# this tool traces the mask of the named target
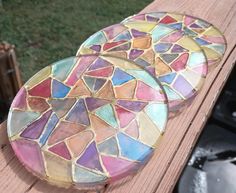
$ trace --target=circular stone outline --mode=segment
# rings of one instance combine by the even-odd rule
[[[175,29],[173,29],[165,25],[145,22],[131,22],[129,23],[112,25],[97,32],[91,36],[82,44],[77,52],[77,55],[100,53],[110,54],[118,57],[130,59],[150,72],[152,75],[157,77],[161,82],[167,94],[171,117],[175,116],[182,110],[191,103],[201,88],[205,79],[207,72],[207,63],[205,55],[202,49],[194,40]]]
[[[191,16],[186,14],[182,14],[173,12],[151,12],[149,13],[138,14],[125,18],[121,23],[131,22],[135,21],[148,22],[152,22],[165,25],[171,28],[181,31],[186,35],[192,37],[200,46],[203,50],[207,58],[208,66],[208,70],[210,71],[218,65],[222,59],[227,47],[227,42],[225,37],[221,31],[217,27],[210,23],[204,20],[197,17]]]
[[[104,55],[86,55],[88,56],[73,57],[62,60],[44,68],[32,77],[20,90],[13,101],[10,109],[7,128],[9,140],[15,153],[23,165],[32,173],[38,177],[60,187],[75,187],[79,189],[98,189],[107,183],[137,172],[149,159],[152,154],[164,131],[168,117],[168,108],[166,102],[166,96],[159,82],[147,72],[131,61]],[[114,86],[115,97],[121,94],[118,99],[114,98],[109,91],[110,82]],[[130,97],[130,82],[135,82],[134,96]],[[87,76],[93,77],[95,74],[97,78],[92,87],[91,80]],[[97,80],[101,77],[107,79],[105,83]],[[106,143],[117,145],[118,150],[113,146],[107,146]],[[101,86],[98,90],[97,86]]]

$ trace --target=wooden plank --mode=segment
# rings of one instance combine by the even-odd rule
[[[166,193],[171,192],[174,185],[195,143],[219,93],[232,68],[236,53],[235,49],[236,41],[234,37],[236,33],[236,0],[228,0],[227,3],[221,1],[209,0],[204,0],[200,1],[196,0],[184,0],[180,1],[174,0],[157,0],[145,8],[142,12],[159,11],[173,11],[190,14],[205,19],[220,28],[225,34],[228,43],[228,47],[224,59],[216,69],[210,73],[206,80],[206,83],[200,93],[195,99],[193,104],[180,115],[168,122],[167,130],[160,145],[150,161],[144,169],[130,180],[125,179],[113,185],[109,186],[106,190],[107,193],[122,193],[126,192],[133,193]],[[53,193],[60,193],[66,190],[51,186],[42,181],[38,180],[26,171],[16,158],[13,153],[7,140],[6,133],[6,122],[0,128],[0,143],[1,147],[0,158],[0,192],[17,192],[44,193],[48,192]],[[74,192],[74,190],[67,190],[67,192]]]

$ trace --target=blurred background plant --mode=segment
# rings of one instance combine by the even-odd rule
[[[153,1],[151,0],[72,0],[68,1],[62,0],[56,0],[52,1],[44,0],[0,0],[0,41],[6,41],[16,46],[17,58],[19,63],[23,81],[28,80],[31,76],[44,67],[51,63],[61,59],[75,54],[80,44],[95,32],[105,27],[119,22],[123,19],[130,15],[137,13],[147,5]]]

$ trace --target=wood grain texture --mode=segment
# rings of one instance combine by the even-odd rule
[[[171,192],[197,140],[206,121],[209,116],[217,98],[231,71],[234,65],[236,58],[236,0],[218,1],[220,0],[177,0],[156,0],[144,9],[142,12],[163,11],[179,12],[189,14],[206,20],[217,26],[225,35],[228,43],[228,46],[224,58],[217,68],[212,71],[207,77],[206,82],[203,88],[190,107],[177,117],[168,122],[167,130],[160,145],[149,162],[144,169],[130,180],[124,179],[115,184],[108,186],[104,192],[109,193],[167,193]],[[7,140],[6,133],[6,122],[0,126],[0,143],[1,147],[0,158],[0,193],[60,193],[65,192],[65,190],[49,185],[42,181],[38,180],[26,171],[15,157]],[[74,190],[66,190],[67,193],[77,192]]]

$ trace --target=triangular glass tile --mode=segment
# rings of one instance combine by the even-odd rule
[[[167,15],[168,16],[166,16],[162,19],[159,21],[159,23],[168,24],[177,22],[175,19]]]
[[[121,154],[122,156],[132,160],[139,161],[145,161],[146,158],[152,153],[153,149],[150,147],[138,141],[133,139],[126,135],[122,133],[119,133],[117,136],[119,141],[120,151],[121,149]]]
[[[98,117],[94,115],[91,115],[90,118],[91,122],[91,126],[95,132],[96,134],[96,142],[99,143],[116,134],[116,129],[115,129],[109,125],[104,121]]]
[[[111,137],[113,138],[108,139],[100,144],[98,145],[98,149],[100,153],[108,155],[112,155],[117,156],[119,155],[119,150],[116,138],[115,137]]]
[[[140,112],[148,103],[146,102],[136,101],[122,100],[118,100],[117,103],[118,105],[123,107],[129,110],[136,112]]]
[[[135,78],[129,74],[118,68],[116,68],[114,74],[112,78],[112,83],[115,85],[120,85],[133,79]]]
[[[164,100],[164,95],[151,87],[148,85],[140,81],[138,81],[138,87],[137,85],[136,95],[137,99],[142,100],[151,100],[149,101],[157,100],[164,101],[165,99]]]
[[[69,87],[58,81],[54,79],[53,78],[52,87],[52,97],[55,98],[63,98],[67,95],[70,90],[70,87]]]
[[[110,100],[115,98],[115,95],[113,90],[113,86],[110,80],[108,80],[102,88],[97,92],[95,96],[103,99],[106,99]]]
[[[92,91],[94,90],[94,86],[96,79],[97,78],[95,78],[84,76],[84,80],[88,88]]]
[[[132,171],[137,171],[138,167],[138,164],[134,162],[130,161],[120,158],[109,156],[102,155],[101,157],[102,159],[103,164],[110,175],[111,177],[111,179],[119,179],[126,176],[131,172],[132,174]]]
[[[72,122],[81,124],[86,125],[88,126],[90,123],[87,110],[85,104],[84,99],[79,99],[78,101],[71,110],[67,116],[66,119],[67,120]]]
[[[95,114],[110,125],[115,128],[119,127],[118,126],[117,120],[116,119],[114,111],[111,104],[107,104],[107,105],[101,107],[95,111]]]
[[[103,79],[97,78],[94,85],[94,90],[95,92],[99,90],[101,89],[99,88],[103,88],[101,87],[105,84],[106,80],[107,79]]]
[[[187,52],[188,50],[179,45],[175,44],[171,50],[172,53],[178,53]]]
[[[60,142],[62,143],[59,143],[49,148],[48,150],[68,160],[72,159],[71,158],[71,156],[67,147],[65,143],[64,142]]]
[[[103,172],[102,166],[101,166],[98,153],[95,142],[92,142],[86,149],[84,153],[82,155],[77,161],[76,163],[80,165],[94,170],[98,170],[102,172]]]
[[[76,97],[81,96],[90,96],[91,94],[91,93],[85,84],[83,80],[80,79],[76,84],[71,90],[68,96]]]
[[[35,86],[29,90],[28,91],[29,95],[34,96],[38,96],[46,98],[51,97],[51,78],[49,78],[47,79]]]
[[[105,60],[101,58],[99,58],[89,67],[89,71],[94,70],[95,70],[106,67],[111,67],[112,65],[112,64]]]

